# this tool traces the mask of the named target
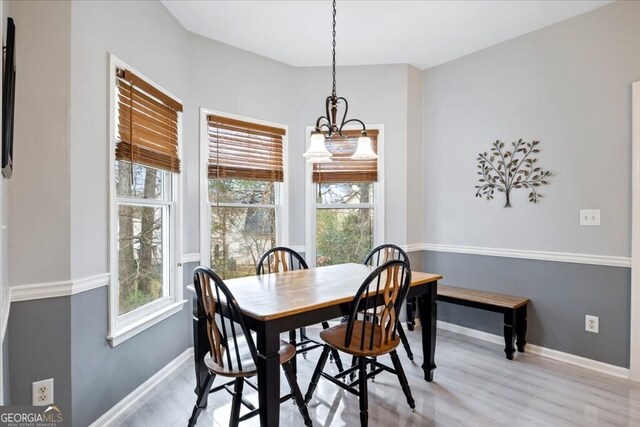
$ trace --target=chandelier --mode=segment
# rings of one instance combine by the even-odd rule
[[[333,83],[331,95],[326,98],[325,105],[325,115],[318,118],[316,122],[315,129],[311,135],[311,140],[309,148],[303,155],[309,163],[320,163],[331,162],[332,153],[327,150],[325,143],[325,134],[322,129],[326,129],[326,138],[331,138],[336,134],[343,136],[342,132],[345,126],[350,123],[359,123],[362,127],[362,131],[357,143],[357,148],[354,154],[350,158],[356,160],[365,160],[376,159],[378,155],[372,150],[371,139],[367,134],[365,125],[360,119],[347,119],[348,103],[344,97],[338,97],[336,90],[336,0],[333,0],[333,17],[332,26],[333,30],[332,35],[333,39],[332,48],[332,73]],[[338,107],[344,105],[344,111],[338,124]]]

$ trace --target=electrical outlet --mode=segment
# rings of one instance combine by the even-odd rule
[[[600,209],[580,209],[580,226],[601,226],[600,217]]]
[[[52,405],[54,402],[53,397],[54,387],[54,382],[53,378],[35,382],[32,383],[32,404],[35,406],[43,406]]]
[[[599,329],[599,318],[596,316],[586,315],[585,318],[585,329],[587,332],[598,333]]]

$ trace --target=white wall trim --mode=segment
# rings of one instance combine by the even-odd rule
[[[419,250],[442,252],[467,254],[513,258],[572,263],[618,267],[631,267],[631,257],[625,257],[574,253],[509,249],[455,245],[427,243],[422,244],[412,244],[406,246],[408,252],[421,251]]]
[[[299,253],[303,253],[306,252],[306,246],[304,245],[289,245],[288,247],[293,250]]]
[[[13,286],[10,288],[11,298],[11,302],[15,302],[74,295],[83,292],[108,285],[110,281],[110,274],[105,273],[67,281],[50,282]]]
[[[631,298],[630,334],[630,369],[631,373],[630,378],[634,381],[640,381],[640,326],[638,322],[640,322],[640,218],[638,218],[640,214],[640,166],[640,81],[632,83],[632,216],[632,228],[631,232],[632,246]]]
[[[116,332],[109,334],[107,337],[113,347],[114,347],[120,344],[155,325],[160,322],[183,310],[183,305],[187,303],[187,300],[183,299],[173,303],[162,305],[158,308],[153,310],[148,314],[119,328]]]
[[[200,262],[200,253],[190,253],[186,254],[183,254],[181,258],[181,263],[184,264],[194,262]]]
[[[417,243],[415,244],[408,244],[401,247],[406,251],[404,252],[416,252],[424,250],[428,250],[424,248],[425,244]]]
[[[377,165],[378,171],[378,179],[374,186],[374,200],[373,204],[374,216],[374,232],[373,246],[376,247],[388,241],[385,231],[385,188],[386,184],[385,177],[385,125],[381,124],[366,124],[366,128],[370,130],[374,129],[378,130],[377,142],[378,156]],[[305,250],[305,259],[310,267],[316,267],[316,215],[317,205],[315,195],[315,186],[312,181],[312,176],[313,164],[305,161]],[[305,150],[309,148],[311,141],[311,134],[314,129],[314,126],[305,126],[305,137],[306,141]],[[345,130],[360,129],[359,127],[346,126]]]
[[[572,354],[527,343],[524,352],[549,358],[555,360],[620,378],[629,379],[630,370],[626,368],[590,359]],[[501,346],[501,351],[504,346],[504,337],[446,322],[438,321],[438,328],[470,337],[493,343]],[[502,350],[499,357],[504,357]]]
[[[183,366],[191,361],[193,357],[193,347],[190,347],[130,393],[90,425],[90,427],[97,427],[116,426],[122,423],[127,416],[131,414],[143,404],[148,396],[156,392],[159,386],[171,379]]]
[[[1,346],[5,336],[7,327],[10,310],[11,296],[12,292],[10,286],[7,290],[7,294],[3,296],[2,302],[2,306],[0,309],[0,344]],[[0,406],[4,403],[0,398]],[[0,354],[0,360],[4,359]]]

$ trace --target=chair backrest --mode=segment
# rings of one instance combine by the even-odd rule
[[[286,247],[275,247],[266,252],[261,258],[256,267],[256,275],[267,274],[295,270],[308,269],[308,266],[302,257],[295,251]]]
[[[409,267],[410,265],[409,258],[405,251],[398,246],[393,244],[383,244],[373,249],[365,258],[363,264],[376,267],[390,260],[399,260],[405,262]]]
[[[366,347],[370,350],[389,343],[389,340],[395,340],[399,318],[400,310],[406,298],[411,281],[411,272],[408,264],[399,260],[391,260],[375,268],[365,280],[357,292],[350,310],[345,338],[345,346],[349,348],[353,335],[360,337],[360,351]],[[360,313],[362,322],[356,327],[356,322]],[[377,299],[368,299],[369,295],[378,295]],[[381,311],[376,308],[380,306],[384,307]]]
[[[200,307],[206,317],[207,328],[211,357],[215,363],[230,370],[237,371],[243,371],[241,347],[245,348],[241,340],[245,340],[255,365],[257,353],[250,331],[245,325],[241,311],[236,300],[224,282],[217,274],[207,267],[201,266],[194,269],[194,285]]]

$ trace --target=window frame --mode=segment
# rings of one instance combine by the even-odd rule
[[[378,146],[378,159],[377,163],[378,181],[373,183],[373,203],[343,204],[322,204],[321,209],[340,209],[369,208],[373,209],[374,227],[373,246],[375,247],[385,242],[384,189],[385,185],[384,174],[384,124],[367,124],[365,128],[378,130],[377,142]],[[317,244],[316,233],[317,219],[316,210],[320,204],[316,201],[316,183],[312,181],[313,164],[305,162],[305,242],[305,258],[309,267],[316,267]],[[310,139],[311,133],[316,127],[308,125],[305,130],[306,140],[306,148],[310,147]],[[353,126],[346,126],[344,130],[357,130],[361,128]]]
[[[141,78],[181,104],[181,100],[137,70],[110,53],[109,58],[109,228],[109,265],[110,269],[109,298],[109,328],[107,338],[113,348],[172,315],[180,312],[187,301],[183,299],[182,266],[180,262],[182,251],[182,174],[166,172],[169,182],[163,178],[163,190],[166,194],[163,199],[149,199],[129,197],[120,197],[116,194],[115,155],[117,136],[116,67],[125,68],[134,72]],[[168,241],[163,246],[163,255],[167,261],[168,266],[163,266],[167,278],[163,277],[163,286],[168,294],[142,306],[121,315],[119,313],[119,299],[118,230],[119,208],[122,203],[129,205],[133,204],[138,206],[161,207],[168,210],[166,217],[168,223],[163,225],[163,241]],[[178,116],[178,154],[182,159],[182,112]]]
[[[276,182],[274,198],[276,225],[276,246],[289,246],[289,173],[288,152],[289,130],[287,125],[219,111],[201,107],[200,112],[200,226],[201,233],[200,240],[200,264],[210,268],[211,262],[210,258],[211,250],[211,225],[212,203],[209,199],[208,184],[208,115],[214,115],[269,126],[285,129],[285,134],[282,139],[283,170],[284,180],[280,183]],[[272,205],[258,204],[224,203],[219,203],[220,207],[261,207],[272,208]]]

